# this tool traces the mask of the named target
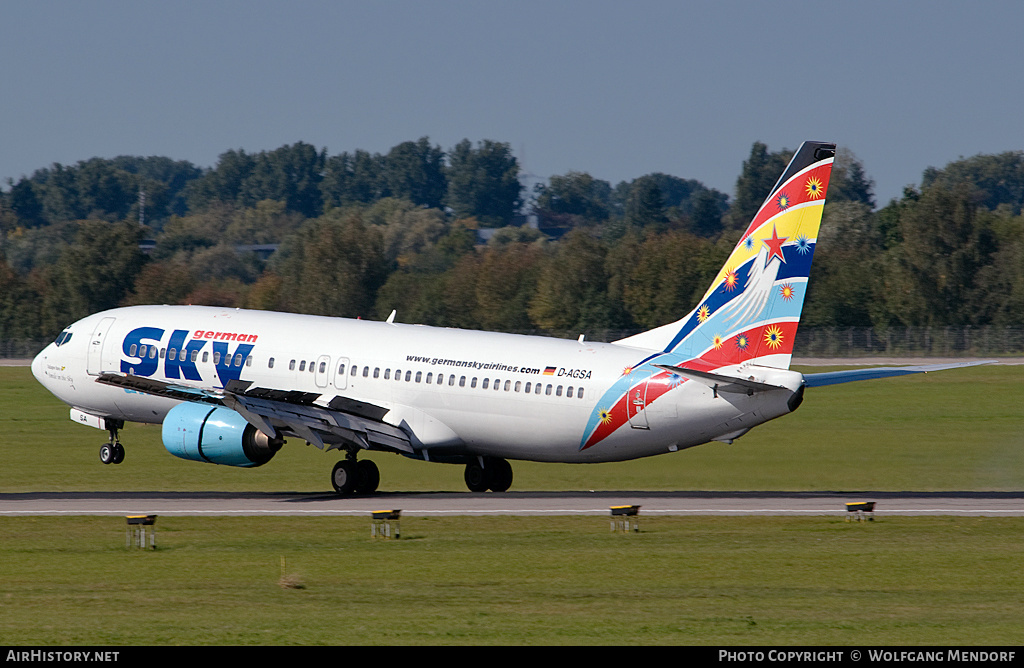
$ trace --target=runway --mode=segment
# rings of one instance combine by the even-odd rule
[[[643,516],[717,516],[740,515],[786,516],[847,516],[846,503],[875,501],[875,517],[941,515],[1007,517],[1024,515],[1024,492],[696,492],[604,491],[600,492],[510,492],[501,494],[458,492],[416,493],[380,493],[370,496],[339,497],[333,494],[184,492],[37,492],[0,494],[0,516],[147,515],[178,516],[364,516],[375,510],[400,509],[404,516],[477,516],[486,515],[535,516],[608,515],[611,506],[638,505]]]

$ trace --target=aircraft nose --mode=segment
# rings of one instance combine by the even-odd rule
[[[48,344],[39,354],[35,356],[31,363],[31,371],[34,377],[42,384],[46,386],[44,370],[45,361],[52,344]]]

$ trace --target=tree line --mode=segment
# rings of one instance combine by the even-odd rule
[[[700,297],[793,153],[755,143],[741,165],[732,197],[692,180],[655,172],[613,185],[582,171],[555,176],[527,191],[508,143],[463,140],[446,151],[424,138],[401,143],[382,155],[358,150],[331,156],[303,142],[257,153],[229,149],[211,169],[161,157],[94,158],[69,166],[51,165],[0,189],[0,339],[46,338],[87,313],[128,304],[185,303],[278,310],[381,319],[397,308],[400,321],[467,328],[544,332],[647,329],[681,317]],[[834,169],[805,308],[804,324],[823,326],[1024,326],[1024,152],[981,155],[925,170],[920,183],[879,209],[863,164],[848,150],[840,149]]]

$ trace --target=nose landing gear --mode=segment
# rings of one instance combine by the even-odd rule
[[[101,447],[99,452],[100,460],[103,464],[119,464],[124,461],[125,453],[124,447],[119,443],[118,432],[124,426],[124,422],[119,420],[105,419],[105,423],[111,439]]]

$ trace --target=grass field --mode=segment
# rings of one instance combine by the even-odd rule
[[[0,518],[0,634],[5,644],[58,645],[507,644],[862,645],[1017,645],[1024,631],[1023,518],[893,518],[858,524],[830,518],[653,518],[639,534],[611,533],[606,518],[410,518],[403,521],[401,540],[371,540],[367,519],[160,518],[157,551],[126,550],[121,518]]]
[[[891,517],[860,525],[833,518],[660,517],[646,520],[640,534],[611,534],[606,517],[526,518],[502,517],[407,518],[401,541],[370,540],[368,520],[353,518],[160,518],[156,552],[127,550],[123,518],[14,518],[0,518],[0,638],[9,645],[383,644],[1010,645],[1024,637],[1024,518]],[[797,413],[760,427],[730,446],[718,443],[636,462],[581,466],[517,463],[515,489],[696,490],[1022,490],[1024,475],[1024,366],[967,369],[812,390]],[[292,442],[266,467],[246,471],[182,461],[164,452],[157,427],[130,426],[122,433],[128,456],[121,466],[102,466],[96,454],[106,434],[69,422],[66,408],[37,386],[27,369],[0,368],[1,492],[95,490],[324,491],[335,456]],[[384,490],[464,490],[461,468],[378,455]]]

